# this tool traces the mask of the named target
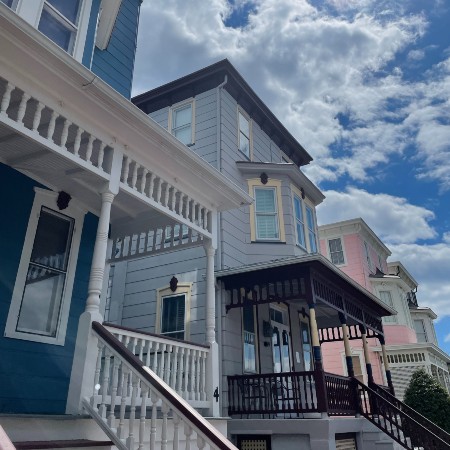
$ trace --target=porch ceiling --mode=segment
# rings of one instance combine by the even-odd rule
[[[316,254],[278,260],[245,266],[221,271],[216,274],[217,279],[223,282],[226,290],[230,292],[231,302],[226,309],[242,307],[245,301],[252,301],[256,304],[294,301],[300,301],[317,304],[318,309],[318,325],[322,328],[338,326],[337,313],[342,312],[346,314],[350,324],[361,324],[377,332],[382,334],[381,316],[392,315],[395,311],[383,304],[378,299],[352,280],[321,255]]]

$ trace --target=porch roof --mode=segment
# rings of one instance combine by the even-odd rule
[[[251,197],[146,115],[129,101],[12,11],[0,3],[0,78],[1,82],[0,95],[4,95],[6,82],[13,86],[8,112],[1,116],[2,142],[0,160],[53,189],[66,191],[74,197],[83,199],[88,210],[98,214],[100,209],[100,198],[96,194],[107,184],[113,184],[118,191],[111,214],[112,223],[151,212],[164,215],[171,220],[186,224],[209,237],[211,226],[196,226],[197,221],[190,218],[188,208],[210,212],[232,209],[251,202]],[[149,194],[153,180],[159,180],[153,195]],[[41,122],[36,111],[39,105],[43,106]]]
[[[312,254],[299,257],[292,257],[248,265],[216,272],[216,278],[224,283],[225,289],[231,292],[231,303],[227,306],[227,310],[243,306],[244,299],[251,299],[257,304],[303,299],[308,303],[312,302],[326,305],[335,311],[344,313],[353,323],[363,324],[382,335],[381,317],[397,313],[341,271],[323,256],[319,254]]]

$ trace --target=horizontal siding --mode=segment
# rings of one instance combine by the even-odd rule
[[[95,47],[91,70],[115,89],[127,98],[130,98],[136,46],[138,16],[140,4],[140,0],[124,0],[121,5],[113,30],[110,40],[106,49],[101,50]]]

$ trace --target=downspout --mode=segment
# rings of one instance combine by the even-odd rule
[[[223,401],[223,358],[221,340],[222,342],[222,297],[223,299],[222,290],[223,284],[219,283],[216,289],[217,297],[216,312],[219,312],[217,324],[217,336],[219,355],[219,367],[220,381],[219,385],[220,405],[220,415],[222,415]],[[228,80],[227,74],[225,76],[224,81],[216,87],[216,116],[217,120],[216,135],[216,152],[217,168],[220,173],[221,171],[221,101],[221,93],[222,89],[226,84]],[[223,265],[222,242],[222,213],[218,212],[217,249],[216,257],[217,265],[217,270],[221,270]]]

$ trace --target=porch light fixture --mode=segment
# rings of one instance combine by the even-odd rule
[[[177,290],[178,280],[175,276],[173,276],[170,281],[169,285],[172,292],[175,292]]]
[[[67,193],[63,191],[60,191],[57,198],[56,202],[59,209],[59,210],[63,210],[67,208],[72,197]]]

